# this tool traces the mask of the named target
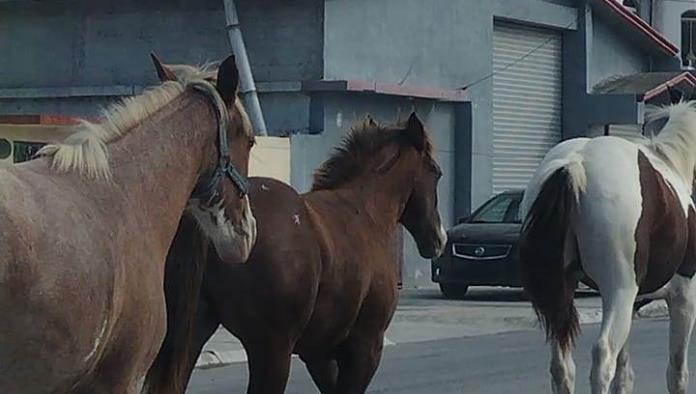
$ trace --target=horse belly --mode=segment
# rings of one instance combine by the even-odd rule
[[[373,262],[355,271],[371,272],[369,275],[354,279],[346,278],[332,285],[326,282],[321,286],[312,316],[304,331],[298,343],[296,351],[299,355],[315,353],[330,353],[353,334],[359,331],[361,335],[383,335],[394,313],[398,299],[398,293],[396,271],[392,269],[373,271],[378,262]]]
[[[41,392],[66,391],[82,376],[97,363],[98,352],[105,338],[108,320],[100,307],[98,313],[78,302],[72,302],[72,297],[55,288],[36,286],[31,286],[25,291],[3,286],[0,290],[0,315],[6,316],[0,323],[0,393],[20,392],[24,393]],[[88,295],[90,291],[77,296],[84,296],[98,304],[104,304],[97,294]],[[10,297],[9,291],[17,291]]]
[[[635,270],[640,293],[649,293],[657,290],[667,283],[684,263],[689,237],[694,232],[689,230],[688,222],[694,220],[692,206],[686,213],[678,194],[678,189],[665,180],[665,176],[654,167],[645,155],[640,152],[639,157],[640,180],[642,201],[642,209],[635,233],[635,239],[637,247],[635,258]]]
[[[42,238],[32,236],[31,226],[15,218],[11,229],[7,222],[0,229],[0,242],[5,246],[0,253],[0,316],[5,316],[0,321],[0,392],[51,392],[73,384],[75,380],[95,365],[98,348],[106,333],[106,315],[109,305],[109,287],[105,276],[97,274],[90,267],[79,264],[76,256],[62,255],[56,250],[61,249],[60,243],[49,235]]]
[[[336,293],[335,289],[329,290],[330,294],[320,289],[311,317],[297,343],[295,351],[300,355],[321,352],[329,352],[347,338],[360,309],[361,301],[359,295],[343,294]]]

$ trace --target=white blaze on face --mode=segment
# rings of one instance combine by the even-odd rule
[[[210,208],[202,207],[198,200],[192,200],[186,210],[194,216],[204,233],[213,243],[220,259],[226,262],[233,262],[238,263],[246,261],[255,242],[257,233],[256,225],[256,221],[251,211],[248,196],[244,196],[242,216],[239,224],[236,225],[227,218],[223,201]]]

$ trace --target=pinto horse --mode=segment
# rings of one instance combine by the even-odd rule
[[[300,194],[284,183],[266,178],[252,178],[251,203],[258,220],[258,240],[247,263],[242,265],[227,264],[211,254],[206,267],[201,298],[196,316],[175,315],[179,291],[174,285],[167,290],[170,332],[179,334],[167,337],[157,360],[149,372],[145,385],[147,393],[183,393],[201,348],[221,324],[240,339],[249,355],[249,393],[269,394],[285,392],[292,353],[300,355],[321,393],[363,393],[372,379],[381,358],[384,334],[397,305],[397,234],[400,222],[412,234],[423,257],[431,258],[440,254],[447,240],[438,212],[436,188],[442,172],[433,157],[430,139],[418,117],[413,113],[404,126],[382,127],[370,120],[354,128],[344,142],[316,173],[310,193]],[[186,247],[178,247],[182,253],[170,255],[169,264],[186,264],[190,257]]]
[[[170,81],[105,110],[102,124],[82,123],[63,143],[45,146],[34,161],[0,168],[0,245],[0,393],[132,393],[154,359],[164,337],[166,325],[163,283],[166,255],[185,209],[201,219],[197,223],[214,243],[220,257],[229,262],[247,258],[255,237],[255,224],[246,195],[246,175],[252,135],[241,106],[236,101],[238,75],[233,56],[219,66],[216,86],[205,80],[205,72],[195,69],[180,81]]]
[[[554,393],[572,393],[574,389],[575,367],[570,348],[579,329],[577,312],[573,300],[574,290],[579,280],[598,290],[602,299],[603,315],[600,335],[592,350],[591,393],[631,393],[633,388],[633,372],[630,362],[627,340],[630,329],[634,302],[639,294],[660,293],[668,302],[670,318],[669,363],[667,371],[668,391],[673,394],[686,392],[688,381],[687,352],[696,312],[696,214],[691,197],[696,165],[696,101],[675,104],[650,111],[647,116],[648,122],[665,121],[658,135],[638,144],[614,137],[580,138],[565,141],[549,151],[530,183],[522,203],[525,217],[520,244],[520,254],[525,287],[551,343],[551,374]]]

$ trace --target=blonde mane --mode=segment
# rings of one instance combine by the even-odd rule
[[[691,185],[696,167],[696,101],[682,102],[677,104],[660,107],[649,107],[646,116],[646,124],[661,119],[667,119],[666,123],[659,133],[644,144],[671,166],[674,171],[680,176],[687,185]]]
[[[60,172],[76,171],[91,178],[105,180],[111,180],[111,174],[108,161],[108,149],[107,144],[117,140],[143,121],[181,95],[188,86],[211,85],[205,79],[210,78],[211,72],[207,66],[198,68],[190,66],[182,67],[178,71],[179,81],[167,81],[158,86],[146,89],[143,93],[137,96],[124,98],[119,102],[111,105],[101,111],[102,122],[98,124],[82,120],[75,128],[74,132],[61,143],[45,145],[36,155],[40,156],[50,156],[52,160],[52,167]]]

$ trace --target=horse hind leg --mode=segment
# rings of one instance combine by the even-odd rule
[[[382,355],[384,331],[377,333],[362,333],[354,332],[349,337],[340,347],[337,353],[338,375],[335,394],[361,394],[365,392],[373,377],[378,367]]]
[[[609,392],[610,386],[615,376],[617,363],[619,355],[627,341],[630,330],[634,302],[638,291],[636,283],[631,280],[627,280],[622,283],[615,284],[604,289],[600,286],[600,292],[603,304],[603,318],[599,338],[592,350],[592,370],[590,379],[593,394],[605,394]]]
[[[261,338],[251,341],[246,341],[250,345],[244,344],[248,355],[249,383],[247,390],[247,394],[284,394],[289,377],[293,346],[275,338]]]
[[[634,372],[630,360],[628,345],[628,343],[626,343],[618,355],[616,365],[616,370],[612,386],[611,394],[629,394],[633,392],[634,382]]]
[[[181,353],[186,357],[180,358],[173,354],[173,350],[182,344],[175,343],[171,337],[167,336],[158,355],[148,371],[141,390],[141,394],[183,394],[188,384],[199,356],[205,344],[213,335],[219,326],[219,321],[211,309],[208,301],[202,297],[199,302],[195,317],[189,345],[186,348],[186,353]]]
[[[338,378],[338,366],[337,362],[334,358],[325,356],[319,357],[301,357],[306,366],[308,371],[319,391],[323,394],[330,394],[335,392]]]
[[[687,353],[696,315],[696,287],[695,280],[678,275],[672,279],[669,293],[666,299],[667,301],[670,319],[669,360],[667,375],[668,390],[670,394],[682,394],[687,392],[689,376],[687,358]]]
[[[572,357],[572,353],[570,349],[564,351],[556,341],[551,344],[551,362],[550,371],[552,379],[552,390],[554,394],[573,394],[575,385],[575,364]]]

